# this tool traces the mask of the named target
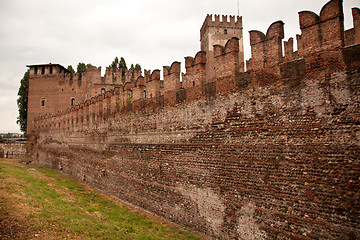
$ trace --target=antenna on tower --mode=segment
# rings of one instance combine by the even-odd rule
[[[239,4],[239,0],[237,0],[238,14],[239,17],[240,15]]]

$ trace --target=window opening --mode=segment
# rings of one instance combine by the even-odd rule
[[[53,66],[50,66],[50,74],[54,73],[53,72]]]
[[[75,104],[75,98],[71,98],[71,106],[74,106]]]
[[[101,90],[101,94],[105,94],[105,88],[102,88]]]
[[[37,75],[37,67],[35,67],[34,70],[34,74]]]
[[[41,73],[42,75],[45,74],[45,67],[42,67],[42,72]]]
[[[145,89],[143,94],[145,95],[143,95],[145,100],[146,98],[146,91]]]
[[[45,105],[45,99],[42,99],[41,102],[41,106],[44,107]]]
[[[227,29],[224,29],[224,34],[227,34]]]

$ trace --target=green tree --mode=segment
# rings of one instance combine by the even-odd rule
[[[74,79],[73,78],[74,73],[75,75],[75,70],[73,69],[72,65],[68,65],[67,69],[70,73],[70,80]]]
[[[114,74],[115,71],[116,73],[116,69],[121,70],[122,76],[122,80],[125,81],[125,73],[127,69],[127,65],[125,59],[122,57],[120,57],[120,59],[117,57],[115,57],[115,58],[109,66],[109,68],[111,68]],[[131,64],[130,71],[132,79],[134,76],[134,71],[141,71],[141,67],[140,64]]]
[[[125,71],[127,68],[125,59],[122,57],[121,57],[118,65],[118,69],[121,70],[122,70],[122,79],[125,80]]]
[[[17,118],[17,122],[20,126],[20,130],[24,133],[26,134],[27,124],[27,118],[28,102],[28,98],[29,78],[29,71],[30,70],[26,71],[22,79],[21,78],[20,86],[18,92],[18,97],[17,102],[19,115]]]
[[[91,67],[95,67],[91,64],[89,63],[87,64],[86,65],[86,69],[89,69]]]
[[[82,63],[79,62],[77,66],[78,81],[79,80],[81,80],[82,76],[83,73],[87,71],[86,70],[90,67],[94,65]]]
[[[116,72],[116,70],[118,66],[119,61],[118,57],[115,57],[115,58],[112,63],[113,64],[109,65],[109,68],[111,68],[113,72]]]
[[[132,80],[134,77],[134,72],[135,68],[133,64],[132,63],[130,68],[131,76]]]
[[[143,69],[141,67],[140,64],[136,64],[135,66],[135,70],[140,71]]]

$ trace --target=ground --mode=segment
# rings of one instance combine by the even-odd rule
[[[60,174],[54,171],[40,168],[27,164],[22,163],[20,159],[0,159],[0,239],[42,239],[46,240],[61,239],[186,239],[209,239],[199,234],[191,232],[157,217],[128,205],[117,199],[99,192],[66,176]]]

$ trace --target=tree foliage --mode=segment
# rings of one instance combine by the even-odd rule
[[[67,69],[70,73],[70,80],[74,79],[73,78],[74,73],[75,75],[75,70],[73,69],[72,65],[68,65]]]
[[[82,75],[88,68],[93,67],[93,65],[89,63],[87,64],[79,62],[77,66],[77,71],[76,71],[78,74],[78,80],[81,80],[82,76]],[[70,80],[74,79],[73,78],[74,73],[75,75],[75,71],[72,66],[72,65],[68,65],[67,70],[71,73]]]
[[[17,102],[19,115],[17,118],[17,122],[20,126],[20,130],[24,133],[26,133],[27,125],[27,118],[28,102],[28,98],[29,78],[29,71],[30,70],[26,71],[22,79],[21,78],[20,86],[18,92],[18,97]]]
[[[112,69],[113,73],[116,72],[117,68],[119,70],[121,70],[122,76],[123,81],[125,78],[125,70],[127,69],[127,65],[125,59],[122,57],[120,57],[120,59],[117,57],[115,57],[115,58],[109,66],[110,69]],[[134,69],[138,71],[141,71],[141,67],[140,64],[135,64],[135,67],[134,64],[131,64],[130,70],[132,78],[134,75]]]

